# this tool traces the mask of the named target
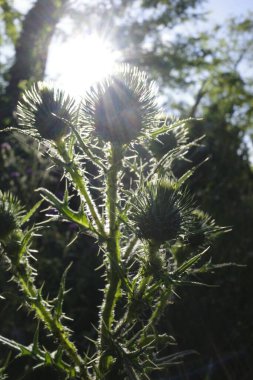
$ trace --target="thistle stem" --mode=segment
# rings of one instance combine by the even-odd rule
[[[164,290],[160,296],[158,301],[155,306],[153,311],[149,319],[148,323],[143,330],[142,336],[143,336],[149,332],[150,329],[152,331],[154,325],[158,322],[161,317],[168,302],[168,299],[171,294],[172,290],[172,286],[170,286]],[[148,254],[149,252],[149,259],[152,260],[157,254],[159,250],[160,246],[160,244],[152,241],[150,242],[149,243],[149,249]]]
[[[84,198],[86,202],[91,215],[93,220],[98,228],[98,232],[104,237],[105,237],[105,232],[104,227],[100,219],[100,216],[95,204],[87,188],[87,186],[84,179],[77,166],[73,163],[71,163],[71,159],[68,152],[67,151],[63,142],[59,142],[58,144],[57,142],[57,147],[58,151],[68,166],[64,168],[67,170],[71,177],[76,187],[80,192]]]
[[[169,286],[163,293],[161,296],[159,301],[155,309],[152,314],[151,318],[150,319],[151,324],[155,324],[158,322],[162,315],[168,303],[168,299],[169,299],[172,292],[172,286]]]
[[[120,256],[120,235],[119,224],[117,216],[118,184],[118,174],[121,166],[122,150],[121,146],[112,144],[111,148],[110,167],[107,176],[107,187],[106,192],[107,198],[106,202],[109,227],[109,235],[107,242],[108,260],[109,260],[107,272],[107,278],[108,284],[105,289],[105,294],[101,314],[101,323],[100,327],[101,331],[100,342],[100,352],[99,368],[101,373],[103,374],[107,372],[109,368],[111,360],[110,356],[106,352],[111,331],[112,324],[114,319],[114,311],[117,300],[120,295],[120,285],[121,283],[118,271],[114,269],[119,265],[121,257]]]
[[[140,277],[142,278],[139,284],[138,288],[138,292],[139,294],[143,294],[147,288],[148,284],[152,281],[152,275],[150,274],[145,273],[141,274],[143,270],[143,268],[140,268]],[[150,241],[148,245],[148,259],[149,263],[153,263],[151,262],[153,261],[155,256],[156,256],[160,246],[160,244],[152,241]]]
[[[124,259],[126,259],[127,260],[131,254],[138,241],[138,237],[135,236],[135,234],[131,240],[130,240],[128,245],[124,253]]]

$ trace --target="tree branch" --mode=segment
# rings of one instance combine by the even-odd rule
[[[3,128],[13,122],[13,112],[18,101],[20,91],[23,83],[27,81],[35,81],[42,80],[44,76],[48,54],[49,45],[57,24],[64,12],[65,6],[68,0],[38,0],[27,14],[23,23],[22,31],[16,45],[15,59],[14,63],[7,74],[8,85],[6,88],[5,93],[1,102],[2,104],[0,115],[0,128]]]

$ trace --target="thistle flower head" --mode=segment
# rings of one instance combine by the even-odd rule
[[[14,231],[21,226],[20,225],[21,219],[24,213],[24,210],[20,203],[12,194],[8,193],[2,193],[0,190],[0,241],[5,239]]]
[[[8,257],[9,258],[14,262],[18,259],[20,250],[22,249],[22,237],[23,239],[22,233],[20,229],[16,229],[7,236],[9,237],[5,239],[4,244],[4,250]]]
[[[49,140],[58,141],[60,140],[68,134],[70,130],[69,125],[75,120],[77,111],[75,101],[69,96],[65,94],[62,90],[56,89],[49,85],[43,82],[38,82],[31,87],[31,89],[26,91],[19,102],[17,108],[17,117],[19,125],[28,133],[29,132],[35,137]]]
[[[192,211],[192,220],[189,231],[186,237],[186,242],[193,248],[201,247],[202,248],[208,245],[216,233],[227,230],[216,225],[214,220],[209,215],[198,209]]]
[[[162,243],[166,241],[175,241],[184,230],[187,223],[189,213],[192,208],[192,201],[188,194],[179,192],[172,183],[166,180],[161,180],[158,182],[149,184],[145,190],[133,201],[133,209],[131,217],[140,237],[146,239]]]
[[[84,100],[81,112],[81,124],[86,125],[91,125],[95,132],[95,134],[105,141],[109,141],[113,143],[126,144],[135,139],[143,128],[152,122],[153,118],[157,111],[157,107],[152,83],[150,83],[145,73],[127,65],[122,65],[116,73],[108,77],[108,78],[91,89]]]

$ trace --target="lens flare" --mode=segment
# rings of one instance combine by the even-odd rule
[[[77,96],[82,95],[87,88],[95,82],[100,80],[107,75],[113,72],[116,63],[120,61],[120,53],[114,50],[110,43],[95,34],[91,34],[90,36],[84,37],[80,35],[66,41],[65,43],[59,44],[54,43],[50,49],[47,70],[47,78],[53,81],[58,86],[64,89],[73,95]]]

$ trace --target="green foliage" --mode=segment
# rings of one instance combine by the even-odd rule
[[[66,183],[63,201],[46,188],[39,189],[43,199],[49,203],[48,220],[29,226],[29,221],[41,204],[41,200],[25,215],[16,200],[1,192],[1,204],[5,205],[7,199],[11,206],[5,207],[15,222],[0,237],[2,258],[23,296],[21,303],[34,315],[39,322],[30,345],[26,345],[1,336],[0,341],[18,352],[20,357],[31,357],[38,366],[51,366],[68,379],[90,380],[95,379],[149,379],[152,373],[166,368],[193,351],[164,355],[159,352],[174,343],[170,335],[159,333],[158,324],[177,287],[189,284],[200,284],[191,277],[197,269],[204,271],[209,269],[203,260],[204,252],[194,254],[194,250],[179,266],[174,251],[180,246],[188,245],[191,238],[201,231],[206,239],[210,233],[220,230],[209,217],[199,211],[194,211],[195,204],[186,187],[184,177],[188,178],[191,172],[177,180],[170,166],[180,155],[184,156],[192,144],[184,145],[179,130],[186,123],[180,121],[170,124],[167,120],[162,124],[160,115],[155,113],[154,100],[146,75],[135,68],[126,67],[104,83],[111,83],[105,88],[106,98],[92,89],[79,107],[62,92],[51,89],[43,96],[46,85],[36,85],[25,93],[17,109],[21,127],[47,147],[47,153],[56,165],[63,170]],[[89,234],[97,240],[101,256],[105,281],[97,326],[93,329],[93,340],[85,340],[86,350],[81,349],[74,343],[73,334],[69,328],[64,311],[65,285],[68,268],[63,272],[57,296],[52,299],[44,295],[43,286],[38,286],[37,271],[34,267],[32,243],[39,232],[43,234],[43,224],[49,225],[54,220],[68,221],[76,226],[80,234]],[[174,139],[180,136],[175,149],[170,150],[158,161],[152,154],[150,143],[175,129]],[[129,134],[129,109],[124,109],[125,103],[121,102],[120,95],[135,98],[133,114],[138,113],[142,125]],[[48,332],[47,342],[40,343],[40,325]],[[98,124],[105,120],[110,136],[102,134]],[[50,135],[54,120],[59,132],[59,122],[65,131]],[[98,172],[93,174],[86,171],[90,162],[95,164]],[[116,118],[119,123],[120,133],[116,136]],[[203,218],[201,224],[197,226],[196,215]],[[74,195],[79,201],[72,206],[71,200]],[[36,113],[43,114],[44,125]],[[71,117],[70,108],[75,110],[75,117]],[[132,82],[125,81],[125,72]],[[97,194],[94,198],[94,186]],[[203,237],[199,245],[203,246]],[[140,155],[140,148],[145,154]]]
[[[1,9],[0,13],[1,17],[0,20],[3,20],[7,37],[9,38],[11,42],[15,43],[19,34],[19,32],[17,26],[17,21],[20,21],[21,16],[20,13],[15,10],[10,1],[2,0],[1,0],[0,5],[0,9]]]

